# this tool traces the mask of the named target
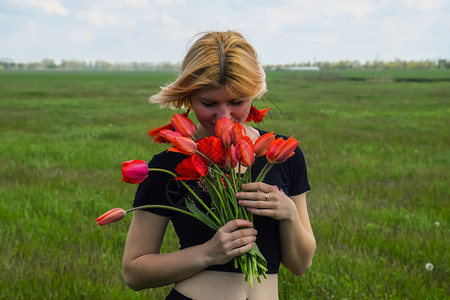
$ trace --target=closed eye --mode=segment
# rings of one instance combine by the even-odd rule
[[[203,106],[208,107],[212,107],[217,104],[214,102],[201,102]]]
[[[233,106],[238,106],[244,103],[244,101],[232,101],[229,103]]]

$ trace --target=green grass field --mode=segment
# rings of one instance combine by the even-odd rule
[[[298,278],[282,269],[280,275],[280,299],[444,299],[450,296],[449,280],[450,152],[449,118],[450,114],[450,70],[423,71],[268,72],[268,105],[272,107],[270,117],[259,127],[298,138],[306,157],[312,190],[308,194],[310,217],[317,241],[317,249],[311,270]],[[148,97],[158,91],[158,87],[175,78],[175,73],[151,72],[0,72],[0,248],[1,258],[0,299],[163,299],[170,286],[135,293],[124,284],[121,275],[121,260],[130,217],[118,223],[102,227],[96,225],[95,218],[110,208],[131,206],[136,186],[121,182],[121,162],[131,159],[148,159],[166,146],[154,144],[147,135],[147,128],[165,124],[173,113],[170,109],[162,110],[148,103]],[[178,246],[173,230],[169,228],[162,251],[175,251]],[[434,264],[433,270],[426,270],[426,263]]]

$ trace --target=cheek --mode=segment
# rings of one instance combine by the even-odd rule
[[[233,113],[234,117],[241,123],[244,123],[250,111],[251,105],[251,103],[249,103],[249,104],[240,108],[235,109]]]
[[[203,107],[200,107],[196,106],[198,107],[193,107],[194,112],[198,121],[201,123],[207,121],[208,121],[214,117],[214,113],[207,109]]]

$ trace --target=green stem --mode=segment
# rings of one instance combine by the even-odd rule
[[[270,170],[273,167],[274,163],[270,163],[269,160],[260,172],[255,181],[256,182],[262,182],[267,174]]]
[[[208,212],[215,220],[218,223],[216,224],[220,224],[220,220],[218,218],[211,210],[201,199],[183,180],[179,180],[179,182],[183,184],[184,186],[196,199]],[[175,178],[177,178],[177,175],[174,173],[170,171],[164,169],[154,168],[149,168],[149,171],[157,171],[166,173],[171,175]]]
[[[144,206],[140,206],[132,208],[126,211],[125,213],[129,213],[133,211],[144,209],[153,208],[160,208],[172,210],[182,213],[195,218],[198,219],[193,213],[174,207],[162,205],[142,205]]]

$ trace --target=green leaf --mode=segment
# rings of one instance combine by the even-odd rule
[[[186,199],[186,205],[189,210],[202,222],[206,225],[213,229],[217,231],[223,225],[219,225],[215,223],[213,219],[211,218],[206,214],[195,206],[195,205],[191,198],[189,196],[189,199]]]

